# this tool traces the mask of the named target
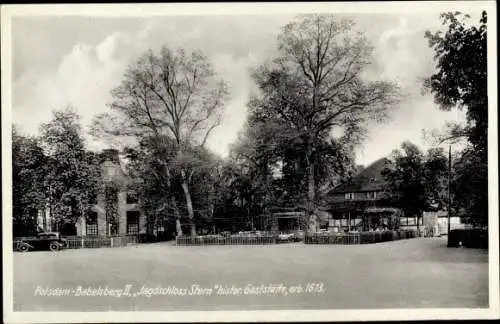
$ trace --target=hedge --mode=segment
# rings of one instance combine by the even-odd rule
[[[320,233],[306,234],[304,242],[307,244],[342,244],[346,245],[357,244],[366,244],[390,241],[413,238],[416,237],[415,232],[410,230],[400,230],[396,231],[367,232],[349,233],[336,232],[332,233]]]
[[[462,246],[470,248],[477,248],[488,249],[488,230],[484,229],[455,229],[451,230],[448,238],[448,247],[457,247]]]

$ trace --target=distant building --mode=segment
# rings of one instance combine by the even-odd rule
[[[128,190],[129,185],[131,180],[124,170],[120,160],[118,150],[109,149],[102,152],[101,173],[102,182],[105,187],[100,189],[111,188],[117,188],[114,190],[101,190],[95,199],[95,203],[86,214],[78,219],[73,230],[64,229],[66,235],[91,236],[134,235],[145,233],[147,227],[145,214],[140,210],[137,199],[134,193]],[[38,225],[40,229],[47,231],[56,230],[54,221],[51,219],[49,208],[47,210],[38,214]],[[107,200],[113,200],[114,208],[108,208]],[[112,195],[106,199],[105,191]],[[116,208],[114,211],[110,210]]]
[[[102,173],[101,177],[105,186],[110,186],[110,188],[116,188],[116,191],[112,190],[108,191],[113,195],[112,199],[116,199],[114,204],[116,204],[116,217],[112,217],[111,211],[106,208],[106,201],[105,190],[96,197],[95,205],[90,209],[85,217],[81,217],[76,224],[77,235],[86,236],[135,235],[142,233],[146,233],[146,218],[139,208],[137,198],[133,192],[128,190],[129,185],[131,180],[124,170],[117,150],[108,149],[103,151],[103,161],[101,164]]]
[[[400,209],[394,207],[390,204],[386,190],[386,183],[381,171],[390,166],[390,161],[386,158],[382,158],[373,163],[351,179],[349,182],[339,185],[327,194],[326,204],[323,205],[322,209],[330,213],[331,217],[328,222],[328,228],[343,230],[356,230],[365,231],[378,228],[395,228],[399,227],[399,221],[402,213]]]
[[[423,212],[423,221],[425,229],[432,229],[432,235],[435,236],[448,235],[448,215],[447,211],[438,211],[434,212]],[[473,225],[469,223],[467,219],[457,216],[451,216],[449,220],[450,220],[450,230],[458,229],[462,229],[473,228]],[[405,223],[402,221],[402,225]]]

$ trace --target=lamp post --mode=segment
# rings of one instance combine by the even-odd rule
[[[449,145],[449,151],[448,170],[448,220],[447,224],[448,236],[448,243],[450,240],[450,230],[451,226],[450,222],[451,210],[451,145]]]

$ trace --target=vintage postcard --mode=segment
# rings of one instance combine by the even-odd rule
[[[4,322],[9,323],[144,322],[364,321],[450,319],[494,319],[499,317],[496,3],[492,1],[365,2],[12,5],[1,6],[2,78],[2,179]]]

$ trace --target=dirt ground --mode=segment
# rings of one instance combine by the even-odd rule
[[[14,253],[14,311],[118,311],[133,310],[156,311],[189,310],[322,309],[429,308],[461,307],[474,308],[488,307],[488,255],[486,250],[447,248],[445,238],[420,238],[377,244],[348,246],[291,244],[260,246],[231,246],[181,247],[165,243],[114,248],[71,250],[48,252]]]

